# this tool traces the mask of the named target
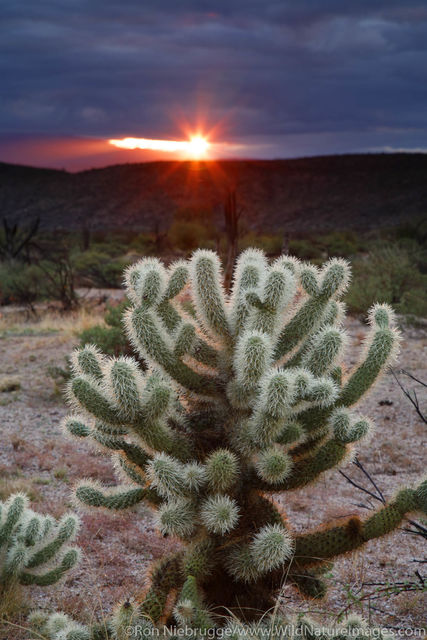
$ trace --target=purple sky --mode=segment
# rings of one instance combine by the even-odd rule
[[[0,161],[76,169],[122,162],[133,162],[172,157],[158,152],[115,150],[105,142],[110,138],[133,137],[184,139],[190,130],[212,131],[212,140],[230,145],[218,147],[215,155],[268,158],[383,150],[427,150],[427,0],[351,0],[218,0],[214,1],[138,0],[3,0],[0,9],[0,70],[1,74],[0,129]]]

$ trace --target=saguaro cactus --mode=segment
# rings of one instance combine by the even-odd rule
[[[70,569],[75,565],[79,558],[79,549],[68,545],[75,537],[79,523],[76,515],[66,514],[59,522],[50,516],[37,513],[28,508],[28,498],[23,494],[15,494],[4,502],[0,502],[0,593],[14,581],[24,585],[33,585],[46,586],[56,583]]]
[[[198,250],[189,261],[179,261],[166,269],[158,259],[143,259],[126,272],[126,287],[131,306],[126,313],[127,333],[138,354],[147,362],[148,370],[143,373],[133,358],[108,358],[89,345],[73,355],[73,376],[68,393],[75,412],[65,420],[65,428],[74,436],[91,438],[111,453],[123,482],[113,489],[84,481],[74,491],[81,504],[119,511],[146,502],[156,510],[159,532],[181,538],[185,545],[181,551],[160,561],[152,569],[150,586],[140,600],[137,613],[157,622],[171,614],[209,625],[205,607],[223,605],[243,617],[252,618],[271,607],[285,577],[306,595],[322,596],[326,588],[321,576],[333,559],[395,529],[408,512],[427,509],[427,482],[399,492],[392,502],[364,521],[356,517],[302,534],[295,533],[271,495],[305,487],[350,458],[356,442],[369,435],[372,421],[355,413],[354,407],[397,354],[399,339],[392,310],[386,305],[374,305],[369,314],[370,330],[357,366],[347,375],[341,363],[347,337],[342,325],[343,305],[340,301],[349,281],[349,266],[344,260],[332,259],[320,269],[284,255],[270,264],[259,250],[246,250],[237,260],[230,295],[224,292],[220,262],[215,252]]]

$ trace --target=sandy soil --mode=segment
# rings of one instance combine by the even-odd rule
[[[45,375],[48,366],[60,364],[73,347],[73,341],[60,332],[25,335],[10,332],[0,339],[0,379],[11,375],[19,377],[21,389],[0,393],[1,435],[0,462],[0,498],[15,489],[30,491],[35,510],[48,511],[57,516],[71,507],[72,483],[84,476],[114,484],[114,478],[110,461],[84,442],[72,441],[62,433],[59,423],[68,410],[53,381]],[[178,544],[157,536],[149,509],[139,508],[120,517],[97,512],[83,515],[79,543],[84,551],[84,558],[79,568],[58,588],[32,590],[32,605],[63,610],[81,619],[100,618],[120,599],[137,595],[143,587],[150,562]],[[390,536],[369,543],[363,550],[335,562],[327,598],[321,603],[302,602],[289,584],[284,586],[282,604],[287,611],[302,606],[304,610],[342,612],[351,604],[351,610],[362,612],[375,625],[386,625],[395,629],[421,627],[425,624],[427,607],[426,594],[419,591],[367,598],[377,587],[364,584],[392,581],[417,582],[416,570],[425,575],[425,565],[415,562],[426,558],[426,541],[398,530]],[[427,439],[427,427],[416,414],[390,374],[386,376],[359,408],[374,420],[378,427],[371,441],[360,446],[358,457],[389,499],[400,485],[411,484],[425,472],[425,447]],[[281,499],[293,526],[300,531],[308,530],[323,522],[355,513],[365,516],[370,512],[356,505],[366,501],[365,496],[354,488],[335,470],[325,475],[317,485],[287,495]],[[427,382],[427,336],[423,329],[406,329],[404,333],[402,352],[398,365]],[[352,340],[349,363],[354,362],[366,328],[356,320],[349,320],[348,325]],[[5,626],[0,636],[9,640],[27,638],[27,632]],[[427,390],[403,377],[406,386],[417,389],[420,405],[427,411]],[[360,472],[350,463],[342,469],[354,479],[367,485]],[[360,605],[351,600],[350,592],[363,599]],[[18,624],[25,624],[25,617],[15,619]]]

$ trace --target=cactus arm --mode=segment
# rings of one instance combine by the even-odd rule
[[[251,311],[251,308],[246,299],[246,293],[249,291],[258,291],[262,285],[268,266],[265,255],[260,250],[254,249],[248,249],[241,254],[236,263],[233,277],[233,281],[230,298],[230,323],[232,328],[233,334],[237,337],[244,328]]]
[[[230,338],[230,329],[226,311],[225,294],[222,284],[221,271],[220,263],[218,257],[214,252],[205,250],[198,250],[194,254],[191,260],[190,271],[190,276],[193,295],[197,316],[202,327],[215,338],[226,339],[227,342]]]
[[[70,515],[65,517],[59,525],[59,528],[54,539],[42,547],[32,554],[26,564],[26,567],[29,569],[37,567],[50,561],[59,551],[63,545],[73,539],[78,528],[78,520],[73,516]]]
[[[158,327],[159,322],[150,311],[141,307],[133,310],[127,317],[127,325],[131,340],[144,358],[161,366],[168,375],[186,389],[195,393],[205,395],[217,395],[216,385],[211,377],[200,374],[189,367],[173,354],[173,347],[167,343]]]
[[[202,607],[202,601],[197,584],[196,579],[191,575],[186,578],[184,583],[175,608],[175,617],[185,626],[189,625],[199,632],[203,632],[214,627],[214,623],[212,619]]]
[[[193,350],[192,357],[199,362],[208,366],[212,368],[217,368],[218,366],[219,356],[218,351],[199,336],[197,336],[195,342]]]
[[[292,348],[297,350],[286,361],[286,366],[289,367],[305,366],[305,360],[312,346],[312,342],[323,327],[333,325],[335,321],[340,315],[340,303],[334,300],[329,300],[323,307],[319,307],[319,316],[312,318],[306,327],[305,332],[297,341]],[[313,311],[310,306],[305,311],[309,315],[309,310]],[[313,307],[317,298],[312,298]],[[303,312],[303,306],[299,311]],[[310,303],[309,299],[306,304]]]
[[[348,286],[349,274],[348,264],[341,260],[332,259],[327,263],[320,274],[310,267],[304,267],[300,273],[301,283],[305,291],[310,297],[299,309],[294,316],[284,328],[278,338],[274,355],[274,360],[279,360],[297,346],[299,342],[306,338],[326,320],[329,324],[334,311],[332,306],[328,308],[328,304],[331,298],[335,299],[342,295]]]
[[[124,421],[117,410],[104,393],[95,379],[81,375],[73,379],[69,387],[69,394],[72,402],[75,401],[92,415],[105,422],[114,425],[121,425]]]
[[[164,613],[168,596],[172,590],[181,588],[184,582],[185,578],[182,571],[182,560],[183,552],[179,552],[163,559],[156,563],[152,569],[150,586],[138,608],[141,615],[146,616],[154,623],[158,622]]]
[[[338,403],[347,406],[355,404],[372,386],[380,374],[394,357],[397,351],[399,342],[399,334],[393,327],[394,315],[391,309],[386,305],[375,305],[370,313],[371,330],[367,340],[365,357],[345,383],[339,396]]]
[[[351,518],[341,525],[296,536],[295,559],[300,566],[308,565],[349,552],[358,548],[370,540],[390,533],[397,527],[408,513],[416,511],[420,508],[415,491],[407,489],[399,492],[394,500],[380,509],[369,518],[363,521],[356,517]]]
[[[59,581],[65,573],[75,566],[79,558],[78,549],[70,548],[65,554],[62,559],[60,565],[43,574],[36,574],[29,572],[23,572],[20,574],[19,581],[21,585],[28,585],[49,586]]]
[[[168,333],[171,334],[177,329],[181,322],[181,318],[179,313],[172,304],[168,301],[162,301],[157,307],[156,311]]]
[[[281,332],[277,340],[273,356],[275,360],[280,360],[288,353],[297,346],[299,342],[312,332],[317,329],[319,325],[319,321],[328,301],[318,297],[314,297],[308,299],[301,307]],[[289,362],[291,362],[292,367],[299,358],[295,358]]]
[[[77,499],[82,503],[88,506],[95,507],[102,507],[113,510],[121,510],[135,506],[145,500],[151,504],[158,505],[161,503],[161,499],[156,492],[149,488],[137,488],[119,487],[109,491],[103,490],[95,484],[87,484],[83,483],[76,488],[75,494]]]
[[[90,345],[86,344],[82,349],[75,350],[71,357],[71,366],[75,374],[76,375],[83,374],[94,378],[100,381],[103,377],[102,368],[105,361],[105,358],[95,345]]]
[[[8,502],[2,505],[2,510],[5,513],[4,522],[0,529],[0,548],[3,546],[8,544],[14,530],[18,525],[24,513],[28,503],[28,500],[25,495],[17,494],[18,495],[12,496]]]
[[[329,325],[325,325],[313,338],[307,349],[302,360],[302,365],[308,369],[311,373],[317,377],[324,375],[332,368],[337,360],[342,354],[342,350],[345,343],[345,335],[339,328]]]
[[[298,459],[293,462],[292,470],[290,476],[286,477],[283,482],[272,485],[260,479],[254,480],[255,486],[259,489],[265,492],[280,492],[299,488],[311,483],[322,473],[340,464],[345,458],[349,451],[347,445],[333,438],[331,438],[312,455],[302,459]]]

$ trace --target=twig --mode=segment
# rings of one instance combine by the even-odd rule
[[[427,424],[427,417],[424,416],[419,406],[419,402],[415,391],[412,391],[413,395],[403,386],[398,377],[396,373],[393,369],[390,369],[393,376],[401,390],[411,403],[415,409],[418,415],[425,424]],[[413,376],[407,372],[401,371],[403,373],[416,381],[424,386],[427,386],[426,384],[420,381]]]
[[[382,502],[382,500],[376,495],[369,490],[362,486],[357,483],[348,476],[341,470],[338,470],[341,475],[353,486],[358,489],[362,491],[373,498],[374,499]],[[361,505],[359,506],[363,506],[365,505]]]
[[[356,457],[353,463],[356,466],[360,469],[377,491],[378,495],[377,499],[383,503],[385,505],[386,501],[382,492],[372,477],[367,471],[357,457]]]
[[[403,369],[401,369],[400,372],[401,374],[405,375],[418,383],[425,387],[427,387],[427,383],[420,380],[414,376],[414,375],[407,371]]]

